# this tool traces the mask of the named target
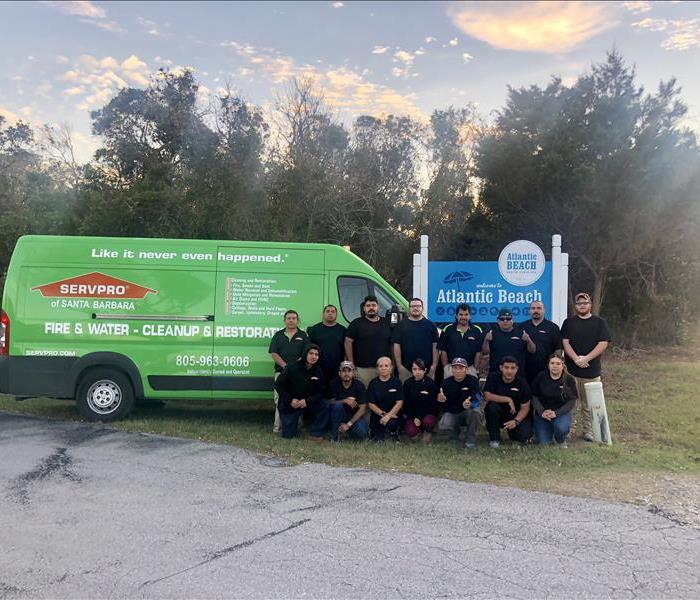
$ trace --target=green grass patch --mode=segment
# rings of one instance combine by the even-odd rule
[[[264,400],[236,401],[170,401],[162,408],[138,407],[128,419],[108,425],[118,429],[194,439],[244,448],[263,454],[284,457],[295,463],[308,461],[340,466],[363,467],[406,472],[464,480],[587,495],[591,482],[644,472],[665,473],[700,473],[700,403],[695,401],[695,390],[700,389],[700,366],[684,357],[659,357],[607,360],[604,384],[614,443],[612,447],[576,442],[567,449],[526,447],[506,443],[498,450],[488,449],[485,430],[480,431],[477,449],[469,452],[455,448],[446,442],[437,442],[428,446],[415,442],[375,444],[346,442],[340,445],[318,444],[301,439],[286,441],[271,433],[272,402]],[[8,396],[0,396],[0,409],[66,420],[79,420],[74,403],[41,398],[18,402]]]

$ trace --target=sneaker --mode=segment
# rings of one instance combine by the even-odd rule
[[[475,448],[475,443],[468,442],[464,444],[464,448],[469,450]]]
[[[566,441],[559,443],[556,444],[558,448],[564,449],[568,448],[568,445]]]
[[[324,441],[324,437],[319,436],[315,436],[309,435],[308,438],[308,440],[316,443],[320,443]]]
[[[500,442],[498,441],[490,441],[489,443],[489,447],[493,449],[496,449],[500,447]]]
[[[583,435],[583,440],[587,442],[593,442],[595,441],[593,436],[591,433],[587,433]]]
[[[422,438],[422,442],[427,444],[431,443],[433,438],[433,434],[430,432],[425,431],[423,434]]]

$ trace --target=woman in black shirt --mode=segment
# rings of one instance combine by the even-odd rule
[[[433,380],[426,375],[426,364],[421,358],[415,358],[411,364],[413,376],[404,382],[404,412],[406,416],[406,433],[410,439],[415,439],[419,432],[423,431],[422,441],[429,444],[432,440],[432,433],[438,421],[439,407],[437,400],[437,389]]]
[[[578,397],[575,379],[566,371],[563,360],[560,355],[555,353],[549,356],[546,370],[539,373],[534,380],[532,386],[532,401],[534,409],[534,428],[538,444],[545,445],[552,443],[552,438],[562,447],[566,447],[566,438],[570,431],[572,423],[572,410]]]
[[[383,441],[387,432],[395,441],[399,442],[400,424],[398,416],[402,408],[404,398],[402,385],[399,379],[392,375],[392,366],[391,359],[385,356],[379,358],[376,363],[378,376],[371,381],[368,387],[366,397],[371,414],[370,423],[370,437],[376,441]]]

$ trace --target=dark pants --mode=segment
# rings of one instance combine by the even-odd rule
[[[396,417],[394,417],[387,422],[386,426],[382,425],[380,422],[381,417],[373,413],[372,414],[370,420],[370,435],[373,440],[378,441],[384,441],[387,432],[396,442],[399,438],[400,420]]]
[[[339,433],[338,429],[341,424],[350,420],[356,411],[341,402],[337,402],[330,405],[330,419],[331,439],[337,442]],[[347,432],[351,438],[360,440],[366,438],[368,434],[368,426],[363,416],[357,420]]]
[[[298,426],[299,418],[301,414],[313,416],[313,423],[309,430],[310,435],[322,438],[328,426],[329,416],[329,408],[327,400],[321,400],[304,409],[299,409],[289,413],[280,413],[282,424],[282,438],[293,438],[298,436]]]
[[[551,444],[553,436],[556,442],[560,444],[566,442],[566,437],[570,432],[572,421],[572,416],[570,412],[550,420],[544,419],[535,413],[534,418],[534,426],[537,442],[542,445]]]
[[[486,423],[490,441],[501,441],[500,430],[505,422],[513,419],[515,415],[510,413],[509,404],[492,402],[487,402],[484,410]],[[523,443],[530,439],[533,434],[533,429],[530,414],[515,428],[507,431],[511,440]]]

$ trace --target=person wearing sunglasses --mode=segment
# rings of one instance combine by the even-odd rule
[[[526,353],[535,354],[536,346],[526,331],[514,324],[512,312],[508,308],[504,308],[499,311],[496,325],[485,336],[482,348],[482,358],[489,357],[489,373],[499,373],[499,367],[502,359],[507,356],[515,357],[521,373],[525,373],[526,361]]]
[[[566,319],[563,324],[561,332],[567,370],[575,378],[579,399],[574,420],[575,424],[572,428],[581,434],[583,440],[593,442],[592,418],[586,395],[585,383],[601,381],[601,356],[607,348],[611,340],[611,336],[606,320],[592,314],[591,297],[586,292],[581,292],[575,295],[575,315]]]

